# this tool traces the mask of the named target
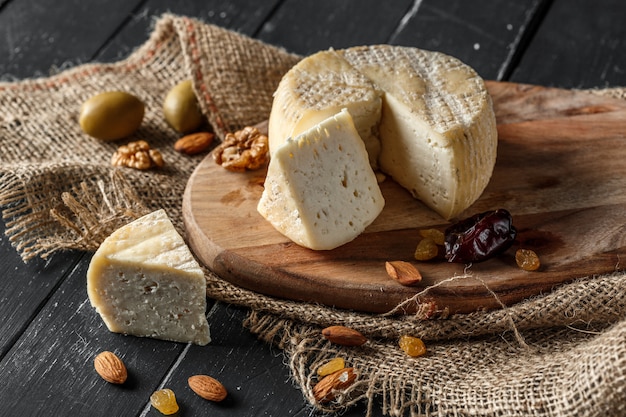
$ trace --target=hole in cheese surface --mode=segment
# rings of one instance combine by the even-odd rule
[[[134,221],[112,233],[101,245],[92,258],[87,274],[87,290],[90,301],[110,331],[114,332],[180,342],[190,342],[206,346],[210,341],[209,327],[206,317],[206,283],[203,271],[163,210],[159,210]]]

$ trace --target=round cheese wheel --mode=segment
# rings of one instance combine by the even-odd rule
[[[491,177],[496,160],[497,142],[496,122],[491,100],[483,80],[472,68],[453,57],[441,53],[406,47],[386,45],[374,45],[319,52],[303,59],[284,76],[275,93],[269,124],[270,153],[272,154],[289,139],[299,135],[345,108],[349,111],[355,126],[366,147],[370,164],[390,176],[414,196],[446,219],[457,217],[480,197]]]

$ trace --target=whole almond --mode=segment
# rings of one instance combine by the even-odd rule
[[[103,351],[96,356],[94,360],[94,366],[97,373],[106,381],[115,384],[123,384],[126,380],[128,375],[126,367],[120,358],[110,351]]]
[[[392,278],[397,281],[401,284],[405,286],[409,286],[414,285],[422,281],[422,276],[418,269],[412,264],[408,262],[404,261],[392,261],[385,263],[385,267],[388,275]]]
[[[313,391],[314,398],[321,403],[332,401],[335,397],[335,391],[345,389],[352,385],[356,379],[357,375],[354,368],[344,368],[326,376],[322,379],[314,386]]]
[[[177,151],[188,155],[192,155],[200,153],[207,149],[211,144],[214,138],[214,134],[207,132],[199,132],[184,136],[175,143],[174,148]]]
[[[322,330],[322,335],[328,340],[333,343],[345,346],[359,346],[364,344],[367,340],[367,339],[363,334],[356,330],[343,326],[330,326]]]
[[[218,380],[206,375],[195,375],[188,378],[188,385],[196,394],[205,399],[210,401],[219,402],[225,399],[227,395],[227,390]]]

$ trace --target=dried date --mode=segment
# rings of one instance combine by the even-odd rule
[[[463,263],[480,262],[493,257],[507,250],[514,242],[517,232],[512,223],[512,216],[505,208],[481,213],[459,222],[449,227],[445,232],[445,257],[450,262]]]

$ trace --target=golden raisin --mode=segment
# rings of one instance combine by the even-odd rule
[[[533,251],[529,249],[518,249],[516,252],[515,257],[517,265],[522,269],[528,271],[535,271],[539,269],[540,265],[540,261],[538,255]]]
[[[428,238],[432,240],[438,245],[442,246],[445,242],[445,236],[443,232],[439,230],[432,228],[428,229],[422,229],[419,231],[420,235],[424,238]]]
[[[328,375],[345,368],[345,362],[343,358],[339,357],[335,357],[319,367],[317,371],[318,376],[322,377]]]
[[[402,335],[399,340],[399,346],[404,352],[410,356],[414,357],[423,356],[426,352],[426,347],[423,341],[419,338],[407,335]]]
[[[160,412],[165,415],[171,415],[177,413],[179,409],[175,396],[174,392],[170,389],[165,388],[160,390],[155,391],[150,397],[150,401],[152,406]]]
[[[430,238],[423,238],[418,244],[415,251],[414,256],[416,260],[421,261],[425,261],[430,260],[436,257],[438,253],[438,247],[436,243]]]

